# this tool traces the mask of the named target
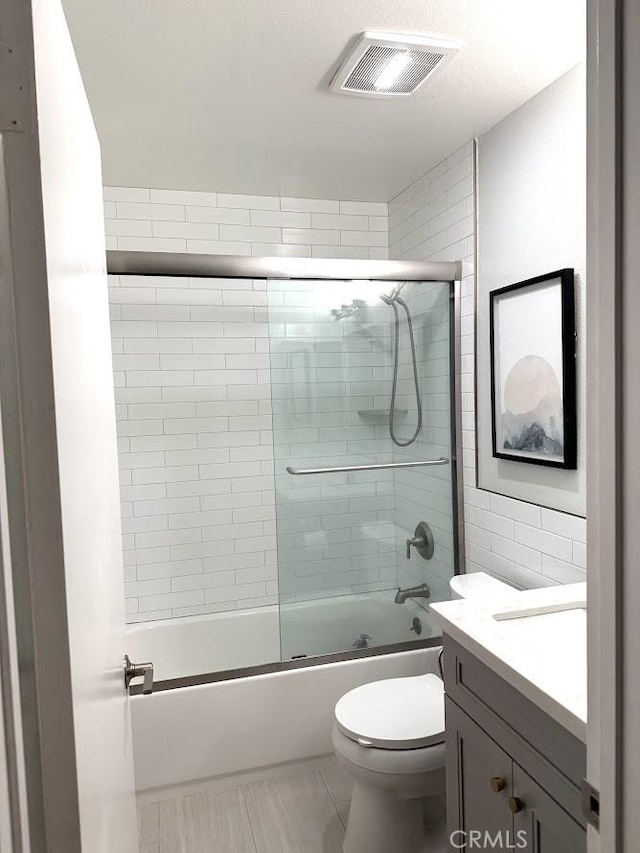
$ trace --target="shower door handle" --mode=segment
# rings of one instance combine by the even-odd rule
[[[125,655],[124,662],[124,676],[125,688],[128,690],[132,679],[142,677],[143,679],[142,693],[145,695],[151,694],[153,690],[153,680],[154,670],[153,663],[147,662],[140,664],[136,664],[131,661],[127,655]]]

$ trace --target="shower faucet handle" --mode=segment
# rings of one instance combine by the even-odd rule
[[[422,558],[427,560],[432,558],[435,548],[435,543],[433,533],[429,525],[426,522],[422,521],[416,526],[413,537],[406,540],[406,558],[411,559],[411,549],[413,546]]]
[[[411,547],[415,547],[418,548],[423,546],[425,542],[424,537],[419,536],[415,536],[406,540],[406,558],[409,559],[411,558]]]

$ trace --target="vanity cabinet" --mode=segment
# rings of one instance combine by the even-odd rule
[[[581,853],[586,850],[586,821],[582,814],[580,789],[586,766],[586,748],[582,742],[468,651],[446,636],[444,658],[447,762],[447,803],[448,827],[452,850],[492,849],[521,850],[525,853]]]

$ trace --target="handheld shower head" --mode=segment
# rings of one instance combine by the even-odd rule
[[[406,447],[412,444],[417,438],[422,428],[422,402],[419,383],[416,347],[411,314],[408,304],[400,297],[405,282],[400,282],[394,286],[389,294],[383,293],[379,294],[381,300],[386,304],[391,307],[394,313],[394,340],[393,344],[394,356],[393,374],[390,409],[389,414],[389,432],[392,440],[398,447]],[[414,434],[408,439],[404,440],[398,438],[395,432],[395,407],[398,388],[399,364],[399,350],[400,322],[398,304],[405,311],[410,343],[417,412],[417,424]]]
[[[383,293],[379,294],[380,298],[384,303],[388,305],[392,305],[399,296],[402,291],[404,287],[404,283],[399,283],[394,286],[389,294]]]

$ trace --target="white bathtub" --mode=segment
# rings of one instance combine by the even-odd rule
[[[154,680],[158,681],[248,667],[280,661],[280,641],[278,607],[271,606],[198,616],[160,620],[127,626],[127,652],[133,661],[152,661],[154,665]]]
[[[437,672],[437,648],[428,648],[290,670],[159,692],[148,696],[133,696],[131,702],[136,788],[140,791],[229,775],[332,753],[331,734],[335,704],[343,694],[359,685],[380,679]]]
[[[180,784],[318,756],[332,752],[331,735],[335,702],[349,689],[377,679],[437,671],[437,649],[429,648],[362,658],[163,691],[131,699],[136,780],[138,790]],[[128,652],[133,660],[153,660],[158,680],[280,661],[279,608],[268,608],[156,622],[128,629]],[[350,596],[283,607],[283,641],[293,655],[311,649],[316,655],[349,648],[362,632],[370,634],[375,645],[416,639],[409,629],[414,616],[420,617],[423,628],[420,640],[431,635],[427,612],[411,601],[395,606],[391,592],[358,597]]]
[[[409,600],[402,605],[393,603],[393,590],[357,596],[351,595],[284,605],[280,608],[273,606],[141,623],[129,626],[127,633],[127,652],[134,662],[153,661],[155,681],[244,668],[300,657],[334,653],[355,648],[363,634],[369,647],[403,643],[418,638],[412,627],[414,618],[418,617],[422,629],[420,640],[432,635],[427,612],[414,601]]]

